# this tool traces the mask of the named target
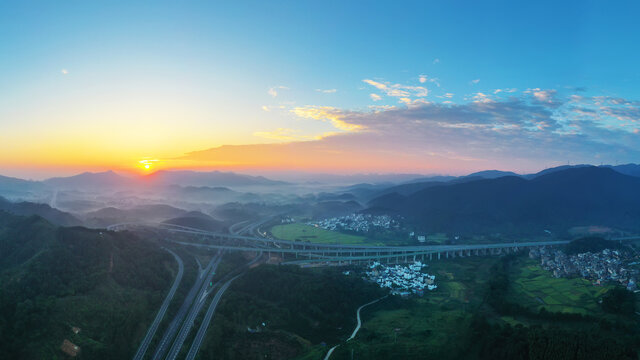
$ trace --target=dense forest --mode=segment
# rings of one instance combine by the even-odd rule
[[[611,169],[594,167],[582,167],[557,171],[528,180],[521,177],[510,176],[459,183],[448,183],[437,186],[432,186],[408,195],[396,193],[386,194],[372,200],[367,211],[402,215],[410,223],[422,231],[453,233],[464,235],[491,234],[543,234],[544,230],[549,230],[556,234],[565,234],[570,227],[596,224],[633,232],[640,230],[640,178],[621,174]]]
[[[297,357],[313,344],[324,343],[334,343],[352,331],[356,323],[355,312],[359,306],[387,293],[373,284],[364,282],[357,276],[346,276],[341,273],[342,269],[305,269],[294,266],[283,266],[263,265],[249,271],[234,283],[223,299],[215,316],[214,322],[201,351],[201,358],[246,359],[262,358],[267,359],[284,359]]]
[[[136,340],[149,323],[173,277],[176,266],[174,258],[156,246],[127,233],[104,232],[77,227],[71,228],[58,227],[37,216],[23,217],[0,212],[0,321],[0,357],[10,359],[47,359],[66,358],[60,348],[65,339],[80,347],[79,359],[109,359],[130,357],[137,347]]]

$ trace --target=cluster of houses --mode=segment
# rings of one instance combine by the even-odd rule
[[[567,255],[561,250],[547,248],[531,249],[529,256],[535,259],[539,258],[542,267],[547,270],[553,273],[553,277],[566,277],[579,276],[592,281],[594,285],[599,285],[606,282],[617,282],[627,287],[628,290],[635,291],[637,286],[635,280],[638,274],[638,270],[629,267],[634,263],[629,263],[629,259],[626,253],[616,250],[605,249],[600,252],[589,252],[572,255]]]
[[[375,282],[382,288],[389,288],[393,295],[399,295],[406,297],[413,293],[422,296],[425,289],[430,291],[436,289],[435,279],[435,275],[429,275],[421,270],[427,266],[419,261],[417,261],[407,266],[398,265],[392,266],[387,266],[377,262],[372,263],[365,273],[368,280]]]
[[[388,215],[355,214],[352,214],[344,216],[330,218],[310,223],[308,224],[328,230],[343,230],[359,232],[368,232],[374,228],[381,229],[385,229],[398,228],[400,225],[398,221]]]

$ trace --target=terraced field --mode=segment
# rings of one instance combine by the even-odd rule
[[[528,259],[523,261],[523,265],[516,268],[518,272],[514,274],[510,294],[511,300],[526,306],[537,309],[544,307],[549,311],[587,314],[601,311],[597,303],[599,297],[607,291],[612,286],[593,286],[591,281],[580,278],[554,278],[551,273],[541,268],[536,261]]]

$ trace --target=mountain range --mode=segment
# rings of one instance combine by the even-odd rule
[[[33,215],[37,215],[56,225],[67,226],[77,226],[82,224],[82,221],[70,214],[51,207],[46,204],[20,201],[22,202],[12,202],[0,196],[0,210],[17,215],[28,216]]]
[[[580,166],[547,171],[542,174],[528,179],[520,176],[509,176],[465,182],[432,184],[412,193],[390,192],[369,201],[367,212],[389,212],[403,216],[422,230],[432,232],[450,232],[463,234],[501,232],[514,232],[542,234],[544,230],[565,231],[574,226],[599,225],[634,231],[640,230],[640,178],[622,174],[609,167]]]

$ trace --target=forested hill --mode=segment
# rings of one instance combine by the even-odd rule
[[[0,334],[2,353],[0,357],[10,359],[62,359],[66,357],[60,348],[65,338],[81,348],[78,359],[129,359],[135,351],[134,335],[144,331],[171,282],[177,267],[173,257],[155,245],[126,233],[104,232],[77,227],[73,228],[56,227],[38,216],[22,217],[0,211]],[[72,330],[72,326],[80,329],[76,335]]]
[[[18,215],[28,216],[31,215],[37,215],[42,217],[54,224],[64,226],[77,226],[83,224],[80,220],[70,214],[51,207],[49,205],[45,204],[29,202],[12,202],[0,196],[0,211],[6,211]]]
[[[545,229],[563,231],[573,226],[602,225],[631,230],[640,229],[640,178],[624,175],[608,168],[582,167],[554,172],[528,180],[518,177],[507,177],[431,187],[406,196],[394,193],[371,200],[369,211],[381,211],[399,214],[427,230],[462,233],[487,232],[524,232],[541,233]]]

